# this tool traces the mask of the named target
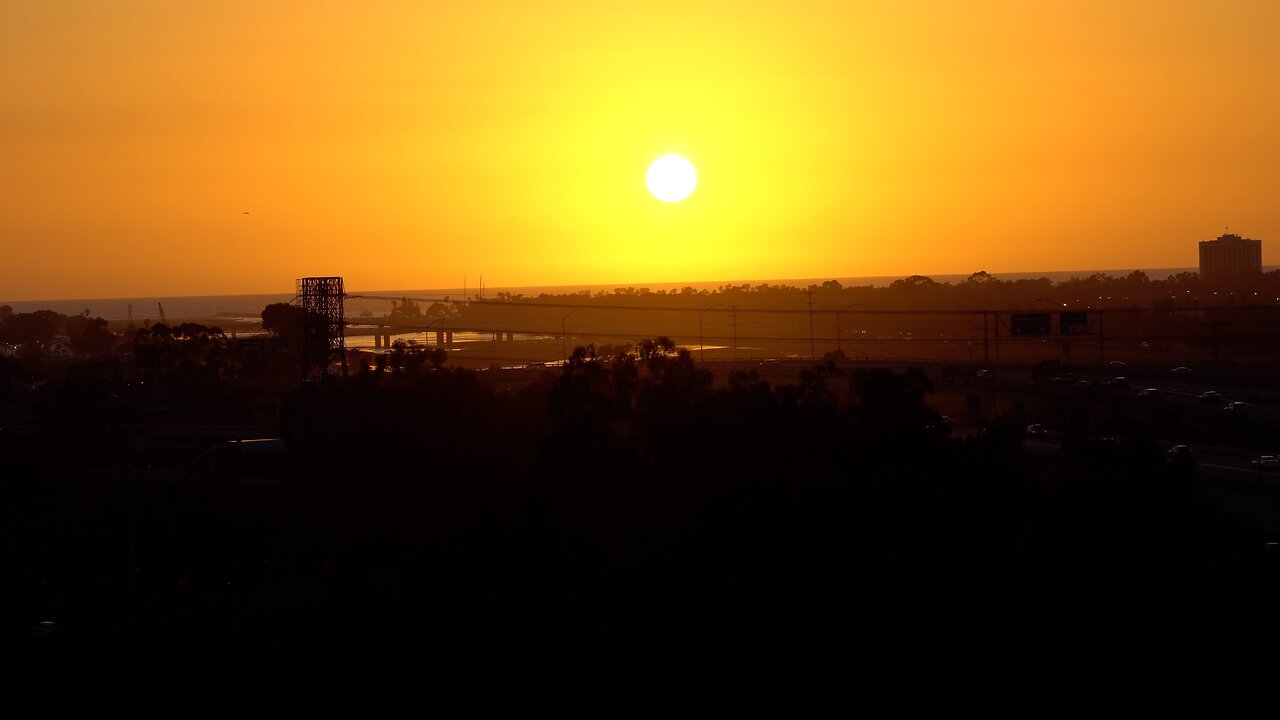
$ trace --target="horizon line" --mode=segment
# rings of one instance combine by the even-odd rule
[[[1042,277],[1050,275],[1077,274],[1119,273],[1199,270],[1197,266],[1170,266],[1172,267],[1084,269],[991,272],[977,269],[966,273],[920,273],[881,275],[817,277],[660,281],[605,282],[550,285],[522,285],[486,286],[484,290],[496,293],[514,290],[586,289],[607,287],[618,288],[629,287],[639,289],[646,286],[665,286],[670,287],[748,284],[753,287],[757,284],[819,283],[832,280],[841,281],[896,280],[916,276],[931,277],[967,277],[978,272],[988,272],[992,277],[1015,276],[1019,279]],[[152,300],[227,297],[227,298],[292,294],[282,289],[256,292],[218,293],[177,295],[138,295],[124,296],[0,299],[0,305],[16,303]],[[347,294],[407,292],[411,291],[464,292],[464,287],[429,287],[347,290]],[[1263,272],[1280,269],[1280,265],[1262,265]],[[873,285],[851,285],[845,287],[878,287]],[[476,295],[468,288],[466,294],[470,296]]]

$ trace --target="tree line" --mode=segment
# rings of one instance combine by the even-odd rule
[[[1274,305],[1280,294],[1280,270],[1211,283],[1203,281],[1196,272],[1185,271],[1154,279],[1141,269],[1122,275],[1097,273],[1056,282],[1047,277],[1006,280],[980,269],[959,282],[937,281],[926,275],[910,275],[883,286],[845,285],[834,279],[802,287],[784,284],[726,284],[714,289],[687,287],[676,290],[620,287],[608,292],[585,290],[564,294],[542,293],[532,297],[517,293],[497,292],[496,298],[473,302],[506,304],[573,303],[608,305],[642,305],[656,309],[704,307],[713,304],[736,305],[742,308],[807,308],[811,298],[816,309],[833,310],[857,301],[862,309],[941,309],[996,310],[1052,307],[1042,302],[1075,304],[1084,299],[1093,308],[1146,308],[1165,309],[1227,305]]]

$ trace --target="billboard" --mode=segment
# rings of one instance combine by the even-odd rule
[[[1050,334],[1051,318],[1050,313],[1020,313],[1011,315],[1010,327],[1012,336],[1041,336]]]
[[[1087,332],[1088,322],[1088,313],[1084,311],[1060,312],[1060,329],[1062,334],[1081,334]]]

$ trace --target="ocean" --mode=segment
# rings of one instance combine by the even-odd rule
[[[16,313],[46,309],[69,315],[88,311],[90,316],[114,320],[126,320],[131,316],[139,323],[145,320],[160,321],[160,305],[169,321],[218,318],[259,320],[262,309],[268,304],[291,301],[295,294],[289,292],[268,294],[112,298],[45,300],[0,301],[0,305],[9,305]],[[758,285],[763,283],[806,287],[832,278],[805,279],[740,280],[527,287],[486,286],[485,295],[492,298],[502,291],[536,297],[540,293],[558,294],[600,290],[611,291],[617,287],[647,288],[653,291],[679,289],[687,286],[711,290],[727,285]],[[380,316],[391,309],[391,299],[398,297],[461,299],[464,288],[444,288],[348,291],[353,297],[346,302],[346,315],[354,317],[365,311]],[[1132,269],[1122,270],[1087,270],[1009,273],[994,273],[995,277],[1008,281],[1029,278],[1047,277],[1057,283],[1075,277],[1086,277],[1099,272],[1114,276],[1128,275]],[[835,277],[845,286],[886,286],[904,276]],[[1198,267],[1149,269],[1144,271],[1153,279],[1162,279],[1180,272],[1196,272]],[[963,282],[967,274],[929,275],[935,281],[952,283]],[[477,288],[468,287],[467,295],[473,298]]]

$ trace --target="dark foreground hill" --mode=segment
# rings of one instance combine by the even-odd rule
[[[30,436],[4,446],[13,474],[5,507],[15,591],[8,597],[6,636],[20,663],[20,701],[45,714],[122,710],[141,715],[312,717],[503,708],[624,709],[785,705],[944,702],[930,691],[979,693],[996,681],[1028,688],[1078,677],[1084,667],[1107,678],[1130,663],[1182,672],[1209,647],[1244,646],[1274,639],[1278,573],[1264,541],[1217,513],[1200,493],[1196,468],[1140,446],[1106,454],[1086,447],[1057,459],[1025,455],[1019,428],[999,420],[978,435],[958,440],[927,403],[929,383],[921,373],[813,367],[789,385],[771,385],[746,372],[717,388],[688,355],[662,339],[604,356],[580,348],[568,365],[515,393],[495,392],[470,372],[428,368],[310,384],[284,396],[277,444],[240,443],[180,460],[177,473],[132,466],[104,474],[110,459],[76,454],[82,437],[109,432],[121,409],[84,388],[38,407]],[[181,394],[228,418],[250,406],[215,396]],[[32,630],[46,616],[59,625]]]

